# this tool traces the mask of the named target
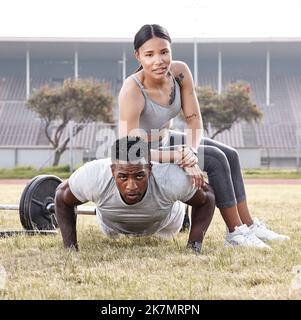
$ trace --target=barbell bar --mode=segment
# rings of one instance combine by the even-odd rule
[[[0,210],[12,210],[19,211],[20,220],[24,230],[0,230],[0,238],[12,236],[20,234],[32,235],[41,234],[39,235],[54,234],[58,233],[56,229],[58,226],[55,215],[55,207],[54,200],[56,189],[63,182],[59,177],[52,175],[39,175],[30,180],[25,187],[20,197],[19,205],[15,204],[0,204]],[[95,207],[82,205],[75,208],[76,214],[89,215],[95,215],[96,211]]]
[[[86,206],[80,205],[82,206],[78,206],[76,209],[77,214],[88,215],[94,215],[95,213],[95,207],[93,206]],[[0,210],[9,210],[18,211],[19,209],[19,205],[15,204],[0,204]],[[53,202],[46,207],[46,209],[50,211],[48,212],[55,213],[55,206]]]

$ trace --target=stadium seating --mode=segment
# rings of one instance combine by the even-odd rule
[[[271,76],[271,92],[270,96],[271,104],[267,106],[265,93],[266,81],[264,76],[254,75],[251,66],[240,73],[238,69],[225,68],[226,72],[223,75],[223,86],[230,82],[241,80],[248,82],[251,87],[253,99],[262,111],[264,115],[262,122],[248,124],[243,122],[237,123],[228,131],[223,132],[216,136],[216,140],[223,142],[237,148],[260,148],[264,159],[268,153],[268,157],[284,157],[295,152],[297,130],[301,125],[301,89],[301,76],[291,74]],[[43,125],[37,115],[27,109],[25,105],[26,93],[26,84],[25,77],[11,75],[7,76],[0,75],[0,145],[44,145],[48,143],[43,130]],[[74,139],[74,147],[89,150],[95,153],[97,148],[96,136],[101,124],[91,123]],[[37,89],[44,84],[52,86],[60,83],[64,79],[34,77],[31,81],[31,90]],[[209,72],[210,66],[200,76],[199,85],[210,85],[217,90],[217,76]],[[110,79],[111,83],[110,89],[113,95],[117,96],[121,84],[115,79]],[[118,109],[115,101],[115,116],[117,117]],[[208,136],[212,135],[214,131],[209,129]]]

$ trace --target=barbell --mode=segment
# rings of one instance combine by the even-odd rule
[[[13,204],[0,204],[0,210],[18,210],[21,223],[24,229],[22,230],[0,230],[0,238],[22,234],[31,235],[41,235],[56,234],[58,225],[55,215],[55,209],[54,200],[56,189],[63,182],[60,178],[54,175],[38,175],[29,181],[22,192],[19,205]],[[95,207],[91,206],[82,206],[75,208],[76,214],[95,215]]]

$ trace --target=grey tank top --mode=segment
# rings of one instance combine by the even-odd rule
[[[180,112],[181,108],[181,99],[180,86],[172,75],[175,86],[175,93],[173,102],[167,106],[163,106],[157,103],[150,98],[148,96],[146,92],[144,87],[138,78],[134,74],[132,77],[136,82],[140,88],[143,95],[145,99],[145,105],[140,117],[139,125],[141,129],[146,130],[147,134],[151,134],[151,129],[161,130],[169,127],[169,121],[175,117]]]

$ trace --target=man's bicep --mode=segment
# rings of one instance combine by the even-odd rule
[[[166,187],[166,192],[173,201],[177,201],[178,200],[184,202],[185,202],[192,198],[196,191],[196,187],[194,187],[192,181],[191,177],[186,174],[182,168],[181,168],[176,165],[170,165],[169,170],[165,175],[166,183],[167,189]]]
[[[74,207],[74,206],[82,204],[83,202],[80,201],[72,192],[69,185],[68,181],[65,181],[59,186],[56,192],[55,199],[55,200],[57,204],[62,203],[70,207]]]
[[[215,200],[214,191],[212,187],[208,184],[206,183],[204,187],[200,190],[201,189],[197,189],[197,190],[195,193],[189,200],[185,201],[186,204],[193,206],[198,206],[202,205],[207,202],[211,202],[215,204]]]
[[[206,201],[206,196],[204,191],[202,190],[197,189],[197,191],[195,193],[189,200],[185,201],[186,204],[193,206],[198,206],[204,204]]]

